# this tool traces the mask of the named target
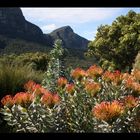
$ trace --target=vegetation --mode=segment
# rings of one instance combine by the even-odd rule
[[[140,130],[140,66],[140,55],[139,51],[140,41],[139,31],[140,23],[139,25],[140,14],[137,14],[133,11],[129,11],[127,15],[118,17],[112,24],[111,26],[107,25],[101,25],[98,29],[95,40],[89,43],[88,51],[86,54],[94,57],[90,58],[83,56],[84,50],[74,50],[62,48],[62,41],[57,39],[52,50],[43,52],[39,51],[39,52],[34,51],[29,53],[26,49],[25,53],[21,53],[14,51],[18,54],[3,54],[0,58],[0,96],[1,100],[0,117],[0,132],[6,131],[13,132],[38,133],[59,132],[86,133],[84,132],[103,133],[120,133],[124,132],[129,133],[135,132],[139,134]],[[5,38],[1,38],[0,44],[1,52],[4,52]],[[17,48],[16,41],[11,45]],[[4,124],[4,130],[2,128]]]
[[[135,59],[135,62],[133,64],[133,69],[137,69],[140,70],[140,53],[138,53]]]
[[[17,65],[12,66],[11,64],[0,64],[0,88],[1,86],[0,91],[0,97],[1,99],[4,95],[8,93],[13,95],[14,94],[17,92],[21,91],[23,88],[24,83],[28,81],[29,80],[33,80],[39,83],[41,83],[43,77],[43,73],[32,70],[29,66],[25,65],[25,66],[20,67]]]
[[[59,58],[62,54],[60,46],[61,42],[57,41],[55,47],[51,54],[52,54],[51,63],[49,64],[49,68],[45,75],[45,81],[52,81],[56,80],[54,85],[53,83],[50,89],[50,82],[45,82],[43,86],[32,81],[28,81],[24,86],[24,90],[20,92],[13,96],[11,95],[7,95],[2,98],[1,102],[3,106],[1,109],[1,113],[3,114],[4,118],[9,126],[12,126],[12,132],[29,132],[33,133],[58,132],[73,132],[77,133],[90,132],[110,132],[114,133],[127,132],[127,133],[140,131],[139,121],[140,97],[140,83],[139,85],[140,77],[140,70],[133,70],[131,74],[127,73],[123,73],[119,71],[112,72],[107,70],[105,72],[100,66],[94,65],[85,70],[78,68],[71,70],[69,77],[71,80],[61,75],[61,69],[57,69],[55,74],[59,77],[52,77],[52,72],[53,68],[60,68]]]
[[[0,53],[3,54],[10,54],[15,53],[13,54],[18,54],[18,55],[22,53],[35,52],[50,52],[48,51],[52,48],[48,46],[47,47],[37,43],[27,41],[20,39],[16,38],[18,39],[14,39],[10,38],[0,35]]]
[[[140,49],[140,34],[139,30],[140,26],[140,16],[139,12],[138,14],[133,11],[129,11],[127,15],[118,17],[116,19],[112,24],[113,25],[101,25],[97,30],[97,32],[95,40],[89,43],[89,48],[88,55],[92,55],[96,56],[99,61],[100,64],[103,68],[112,70],[117,69],[126,71],[130,71],[132,67],[132,63],[134,63],[134,60]]]

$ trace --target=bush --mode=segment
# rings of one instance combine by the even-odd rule
[[[140,122],[139,117],[140,113],[139,108],[140,110],[140,71],[135,69],[130,73],[123,73],[119,71],[115,71],[113,72],[104,70],[100,67],[95,65],[86,70],[79,68],[72,70],[68,78],[62,77],[60,73],[61,71],[59,63],[59,59],[54,59],[54,57],[59,57],[61,53],[59,54],[56,50],[61,50],[60,46],[57,43],[52,54],[54,54],[52,57],[53,61],[49,64],[49,68],[45,74],[45,81],[42,86],[32,81],[27,82],[24,86],[24,91],[20,92],[13,96],[11,95],[7,95],[2,98],[1,102],[3,106],[0,111],[7,122],[7,124],[13,128],[13,132],[29,132],[33,133],[58,132],[75,132],[73,133],[94,132],[108,133],[110,132],[114,133],[128,132],[126,133],[135,132],[140,132]],[[56,84],[50,84],[53,80]],[[51,72],[56,69],[54,73]]]
[[[23,89],[23,85],[29,80],[33,80],[40,83],[42,81],[43,75],[41,72],[37,72],[31,69],[30,67],[25,65],[26,66],[20,66],[20,67],[17,65],[15,65],[2,63],[0,65],[0,98],[1,98],[6,94],[10,94],[12,95],[22,90]]]
[[[138,126],[139,122],[137,118],[139,117],[140,99],[139,101],[140,86],[139,82],[140,78],[140,71],[134,71],[130,74],[126,73],[122,73],[118,71],[113,72],[107,71],[103,71],[99,66],[93,65],[86,71],[80,68],[77,68],[71,72],[71,77],[73,78],[73,82],[71,83],[64,77],[60,77],[57,81],[56,91],[52,93],[48,89],[44,89],[42,86],[30,81],[24,87],[26,91],[18,93],[13,97],[10,95],[5,96],[1,101],[4,106],[1,110],[1,112],[4,116],[4,118],[8,123],[10,125],[15,127],[14,131],[19,132],[77,132],[118,132],[139,132],[139,128]]]

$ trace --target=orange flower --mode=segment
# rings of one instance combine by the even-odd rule
[[[133,76],[128,73],[123,73],[122,75],[122,79],[125,80],[132,79],[130,80],[135,80],[134,76]]]
[[[31,103],[33,100],[33,95],[29,93],[21,92],[18,93],[13,97],[14,103],[15,104],[25,105]]]
[[[130,79],[125,80],[125,85],[126,87],[135,91],[139,93],[140,91],[140,84],[136,82],[132,79],[128,78]]]
[[[53,97],[52,93],[49,92],[44,94],[43,95],[41,99],[41,103],[47,105],[51,105],[53,102]]]
[[[60,77],[57,81],[59,87],[65,88],[64,87],[66,86],[67,82],[68,82],[66,78],[62,77]]]
[[[69,84],[67,84],[66,87],[66,91],[71,94],[75,93],[74,92],[75,87],[73,83]]]
[[[139,81],[140,79],[140,70],[136,69],[135,69],[131,72],[132,76],[134,76],[135,79]]]
[[[3,97],[1,101],[2,105],[3,105],[6,106],[4,105],[8,106],[12,106],[14,104],[13,99],[11,95],[7,95]]]
[[[33,81],[31,80],[27,82],[24,86],[24,87],[27,91],[31,91],[32,93],[33,89],[33,87],[37,84]]]
[[[132,96],[133,95],[129,95],[125,97],[124,100],[125,106],[129,108],[132,108],[138,105],[139,101],[139,99]]]
[[[76,69],[72,71],[71,76],[76,79],[79,80],[80,80],[84,77],[87,76],[86,70],[85,72],[84,70],[80,68],[76,68]]]
[[[103,73],[103,69],[102,68],[95,65],[94,65],[90,67],[87,71],[88,76],[95,78],[98,77]]]
[[[123,113],[124,109],[124,108],[121,103],[117,102],[119,101],[114,100],[114,101],[110,103],[111,102],[104,102],[106,101],[99,103],[101,104],[96,105],[92,110],[93,114],[97,119],[101,120],[108,121],[119,116]]]
[[[98,83],[94,82],[90,82],[86,84],[85,87],[86,92],[94,96],[95,94],[101,90],[101,85]]]
[[[58,94],[54,94],[53,97],[53,103],[56,104],[60,102],[60,98]]]
[[[103,75],[102,78],[107,81],[110,82],[111,82],[115,85],[117,85],[121,83],[123,79],[123,76],[120,71],[116,70],[115,72],[106,71]]]
[[[39,84],[34,83],[36,82],[30,80],[30,81],[27,82],[24,86],[24,87],[28,92],[33,93],[36,95],[44,94],[45,93],[49,91],[45,89]]]
[[[40,91],[43,95],[44,94],[49,92],[50,91],[46,89],[42,87],[41,86]]]
[[[113,80],[114,78],[114,74],[113,73],[109,71],[105,71],[105,72],[102,76],[102,77],[104,80],[109,82]]]

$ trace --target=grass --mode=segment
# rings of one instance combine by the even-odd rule
[[[9,94],[14,95],[16,93],[20,91],[23,91],[23,85],[29,80],[33,80],[37,82],[37,83],[41,83],[41,82],[43,78],[43,73],[36,71],[34,71],[31,67],[26,65],[22,66],[15,65],[13,64],[1,63],[0,66],[0,100],[4,95]]]

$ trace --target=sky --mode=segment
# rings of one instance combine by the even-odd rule
[[[104,25],[108,24],[109,25],[119,16],[127,14],[129,10],[132,10],[136,12],[136,13],[140,13],[140,8],[132,7],[126,8],[122,7],[116,8],[88,8],[84,7],[72,8],[48,8],[49,7],[45,8],[22,8],[21,6],[21,9],[26,20],[40,27],[44,34],[45,33],[49,33],[58,28],[69,25],[73,30],[76,33],[85,38],[89,40],[93,40],[94,39],[96,35],[97,29],[101,24]]]

